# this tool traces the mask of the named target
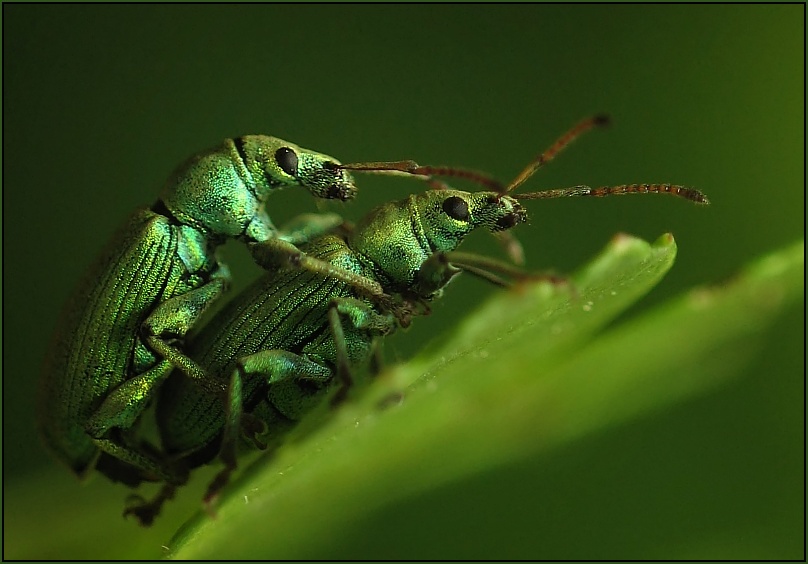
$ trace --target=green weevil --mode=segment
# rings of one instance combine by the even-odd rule
[[[270,271],[230,302],[187,346],[187,351],[221,387],[228,387],[228,396],[209,393],[175,371],[158,394],[156,412],[163,453],[186,471],[212,460],[217,453],[226,466],[211,483],[205,496],[206,504],[214,500],[236,466],[235,446],[241,433],[260,447],[289,429],[314,406],[329,389],[338,384],[335,400],[342,399],[351,383],[351,368],[368,360],[377,339],[409,324],[411,317],[429,311],[428,305],[461,270],[505,286],[505,277],[524,277],[523,271],[493,259],[454,250],[471,231],[481,227],[500,234],[527,220],[527,214],[518,200],[574,196],[653,192],[665,192],[706,204],[706,198],[696,190],[672,185],[633,185],[592,189],[585,186],[515,195],[507,195],[582,132],[604,121],[595,117],[578,125],[537,158],[510,184],[497,190],[472,193],[448,189],[432,190],[377,207],[347,232],[326,234],[300,246],[303,253],[378,283],[394,300],[387,302],[372,301],[344,282],[320,273],[295,270]],[[481,175],[448,168],[420,167],[409,160],[396,163],[368,163],[341,166],[361,170],[397,170],[408,174],[466,176],[492,187],[497,184]],[[151,502],[138,498],[124,513],[133,514],[144,524],[149,524],[182,480],[167,483]]]
[[[257,261],[266,256],[282,265],[286,262],[315,270],[325,267],[330,276],[341,277],[351,284],[354,275],[304,257],[293,244],[297,235],[285,235],[274,227],[264,208],[266,198],[275,190],[287,186],[305,186],[315,197],[347,200],[357,193],[352,176],[333,158],[269,136],[251,135],[225,140],[221,145],[190,158],[169,177],[155,205],[136,211],[112,239],[87,272],[65,307],[45,363],[39,397],[38,427],[45,443],[80,478],[95,468],[115,481],[134,485],[143,479],[174,480],[177,473],[130,430],[162,381],[177,367],[204,387],[212,383],[182,351],[183,337],[215,300],[224,292],[229,279],[228,269],[215,256],[216,248],[230,237],[248,243]],[[308,236],[333,226],[333,216],[298,231]]]

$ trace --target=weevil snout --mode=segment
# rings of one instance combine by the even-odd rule
[[[323,155],[313,153],[300,155],[299,177],[306,180],[301,183],[316,197],[328,199],[337,199],[343,201],[349,200],[355,197],[358,191],[353,177],[350,172],[341,168],[339,162]]]
[[[334,162],[326,162],[323,167],[323,181],[327,183],[325,190],[325,198],[332,199],[337,199],[343,201],[349,200],[355,197],[357,193],[357,189],[352,176],[348,171],[338,168],[338,164]]]
[[[496,232],[499,231],[507,230],[527,220],[527,212],[523,209],[518,209],[504,216],[497,221],[492,231]]]
[[[357,190],[356,186],[336,183],[329,186],[326,190],[326,199],[337,199],[341,201],[345,201],[353,199],[356,196]]]
[[[494,206],[497,211],[496,215],[498,216],[491,226],[491,230],[495,232],[500,231],[507,230],[521,223],[526,222],[528,218],[526,209],[514,198],[506,195],[498,194],[493,194],[488,197],[488,203]]]

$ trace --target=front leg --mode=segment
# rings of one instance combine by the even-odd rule
[[[461,269],[451,264],[445,252],[435,252],[426,259],[423,263],[416,275],[415,283],[413,288],[416,295],[426,298],[432,297],[435,293],[439,291],[455,276],[461,272]]]
[[[508,287],[513,284],[507,278],[518,280],[545,280],[555,283],[563,283],[565,279],[550,274],[528,273],[519,268],[485,256],[461,252],[451,251],[449,252],[436,252],[425,261],[417,274],[414,290],[418,296],[428,297],[440,290],[456,275],[461,272],[466,272],[498,286]]]

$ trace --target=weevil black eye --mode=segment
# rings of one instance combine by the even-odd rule
[[[463,221],[467,221],[469,217],[468,204],[461,198],[456,196],[452,196],[443,201],[442,209],[448,216],[456,220]]]
[[[287,147],[281,147],[275,153],[275,159],[279,167],[287,174],[294,177],[297,177],[298,171],[298,158],[296,153],[291,149]]]

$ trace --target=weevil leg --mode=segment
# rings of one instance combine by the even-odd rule
[[[347,317],[353,326],[374,336],[381,336],[394,331],[396,327],[395,314],[383,315],[379,314],[363,302],[350,298],[334,298],[329,313],[329,322],[334,340],[337,357],[338,375],[340,367],[343,371],[339,378],[343,381],[343,386],[339,389],[332,400],[332,406],[343,401],[352,382],[346,342],[342,325],[342,318]],[[371,374],[375,377],[383,371],[384,361],[378,339],[374,338],[371,343],[370,368]],[[394,403],[399,403],[404,394],[396,393],[389,400]]]
[[[359,299],[347,297],[332,298],[330,304],[330,308],[336,310],[340,317],[345,319],[350,322],[350,327],[367,334],[371,336],[383,336],[392,333],[396,328],[395,316],[391,313],[379,313],[374,307]]]
[[[159,355],[195,382],[208,393],[223,395],[225,391],[224,386],[215,379],[208,378],[202,369],[176,346],[169,343],[170,340],[183,337],[224,291],[227,281],[222,278],[216,278],[198,288],[160,303],[142,325],[143,338],[147,345]]]
[[[498,231],[493,233],[494,238],[497,240],[510,260],[517,265],[524,265],[525,261],[524,248],[512,232],[508,231]]]
[[[154,389],[173,370],[169,361],[162,361],[151,369],[124,382],[109,393],[97,410],[91,415],[85,426],[85,430],[99,449],[115,458],[138,468],[153,478],[176,483],[181,482],[183,477],[164,462],[153,456],[152,450],[129,445],[127,441],[119,437],[113,437],[111,431],[116,428],[124,430],[132,427],[150,400]]]
[[[385,301],[391,299],[385,293],[381,285],[375,281],[363,276],[335,266],[327,262],[310,257],[288,242],[275,237],[259,243],[251,243],[249,246],[254,259],[259,265],[266,269],[298,268],[321,274],[344,282],[360,293],[374,300]]]
[[[332,302],[328,312],[328,320],[335,346],[336,354],[337,376],[342,383],[341,385],[331,400],[332,405],[336,405],[344,401],[353,382],[350,365],[340,313],[340,304]]]
[[[373,336],[379,336],[391,333],[396,327],[394,314],[381,314],[376,311],[367,303],[357,299],[343,297],[332,299],[328,313],[328,318],[336,353],[337,376],[342,384],[332,399],[332,405],[336,405],[344,400],[349,389],[352,385],[352,381],[349,352],[342,321],[347,321],[353,328]]]
[[[176,485],[183,483],[187,477],[187,473],[175,469],[166,461],[161,461],[154,454],[153,449],[131,444],[125,437],[126,430],[134,426],[153,396],[155,391],[176,366],[200,384],[203,389],[220,394],[224,392],[223,387],[208,379],[197,365],[166,340],[168,334],[172,338],[183,337],[207,308],[223,291],[226,280],[218,278],[201,287],[161,303],[143,323],[144,342],[163,359],[149,369],[129,378],[108,393],[101,404],[90,416],[85,426],[85,430],[99,449],[115,458],[140,469],[144,475]],[[116,435],[115,429],[122,431]]]
[[[243,403],[241,365],[232,374],[228,387],[225,409],[225,423],[223,429],[219,458],[224,464],[224,468],[218,472],[209,485],[203,500],[208,512],[212,514],[212,506],[221,491],[229,481],[231,473],[237,468],[236,447],[244,416],[243,411]],[[251,438],[255,443],[254,434]]]
[[[420,295],[427,295],[444,286],[450,278],[462,271],[471,274],[498,286],[509,287],[514,284],[500,274],[518,281],[536,281],[545,280],[555,284],[562,284],[566,282],[564,278],[552,274],[527,272],[517,267],[492,258],[474,254],[453,251],[449,252],[436,252],[426,260],[417,275],[416,290]]]
[[[293,218],[278,231],[276,238],[280,239],[295,246],[303,244],[323,235],[336,231],[343,225],[344,221],[341,216],[331,213],[325,213],[321,214],[302,214]]]
[[[145,482],[154,482],[160,478],[152,473],[132,465],[112,456],[105,452],[100,452],[94,466],[95,470],[108,477],[113,481],[122,483],[130,487],[135,488]],[[151,460],[162,461],[163,457],[162,451],[156,446],[141,436],[142,434],[139,428],[140,418],[135,425],[126,429],[115,428],[113,432],[114,442],[127,450],[134,451]]]
[[[373,377],[376,377],[384,371],[385,365],[384,357],[381,348],[380,342],[378,339],[374,339],[372,343],[372,350],[370,364],[370,371]]]
[[[255,431],[254,426],[244,426],[242,383],[244,379],[260,376],[266,383],[270,385],[292,380],[307,380],[318,383],[327,383],[333,375],[332,370],[327,366],[291,352],[280,350],[266,350],[238,359],[236,370],[231,375],[226,404],[225,422],[219,456],[225,466],[214,478],[209,485],[203,501],[209,513],[219,494],[229,481],[230,476],[237,466],[236,451],[239,435],[243,431],[250,432],[251,427]],[[256,441],[256,437],[250,435],[249,439]]]
[[[498,273],[519,281],[547,281],[553,284],[559,285],[567,283],[567,278],[546,272],[527,272],[519,268],[495,259],[476,254],[452,251],[445,254],[450,263],[465,271],[498,285],[511,286],[509,282],[505,281],[493,273]]]
[[[150,526],[159,514],[164,503],[174,498],[178,486],[167,482],[152,499],[148,501],[137,495],[132,495],[127,499],[126,506],[123,512],[124,517],[131,515],[135,516],[142,526]]]
[[[441,289],[448,283],[450,279],[460,273],[460,269],[451,264],[445,252],[435,252],[424,262],[416,275],[416,280],[414,285],[414,289],[417,294],[421,296],[429,296]]]

